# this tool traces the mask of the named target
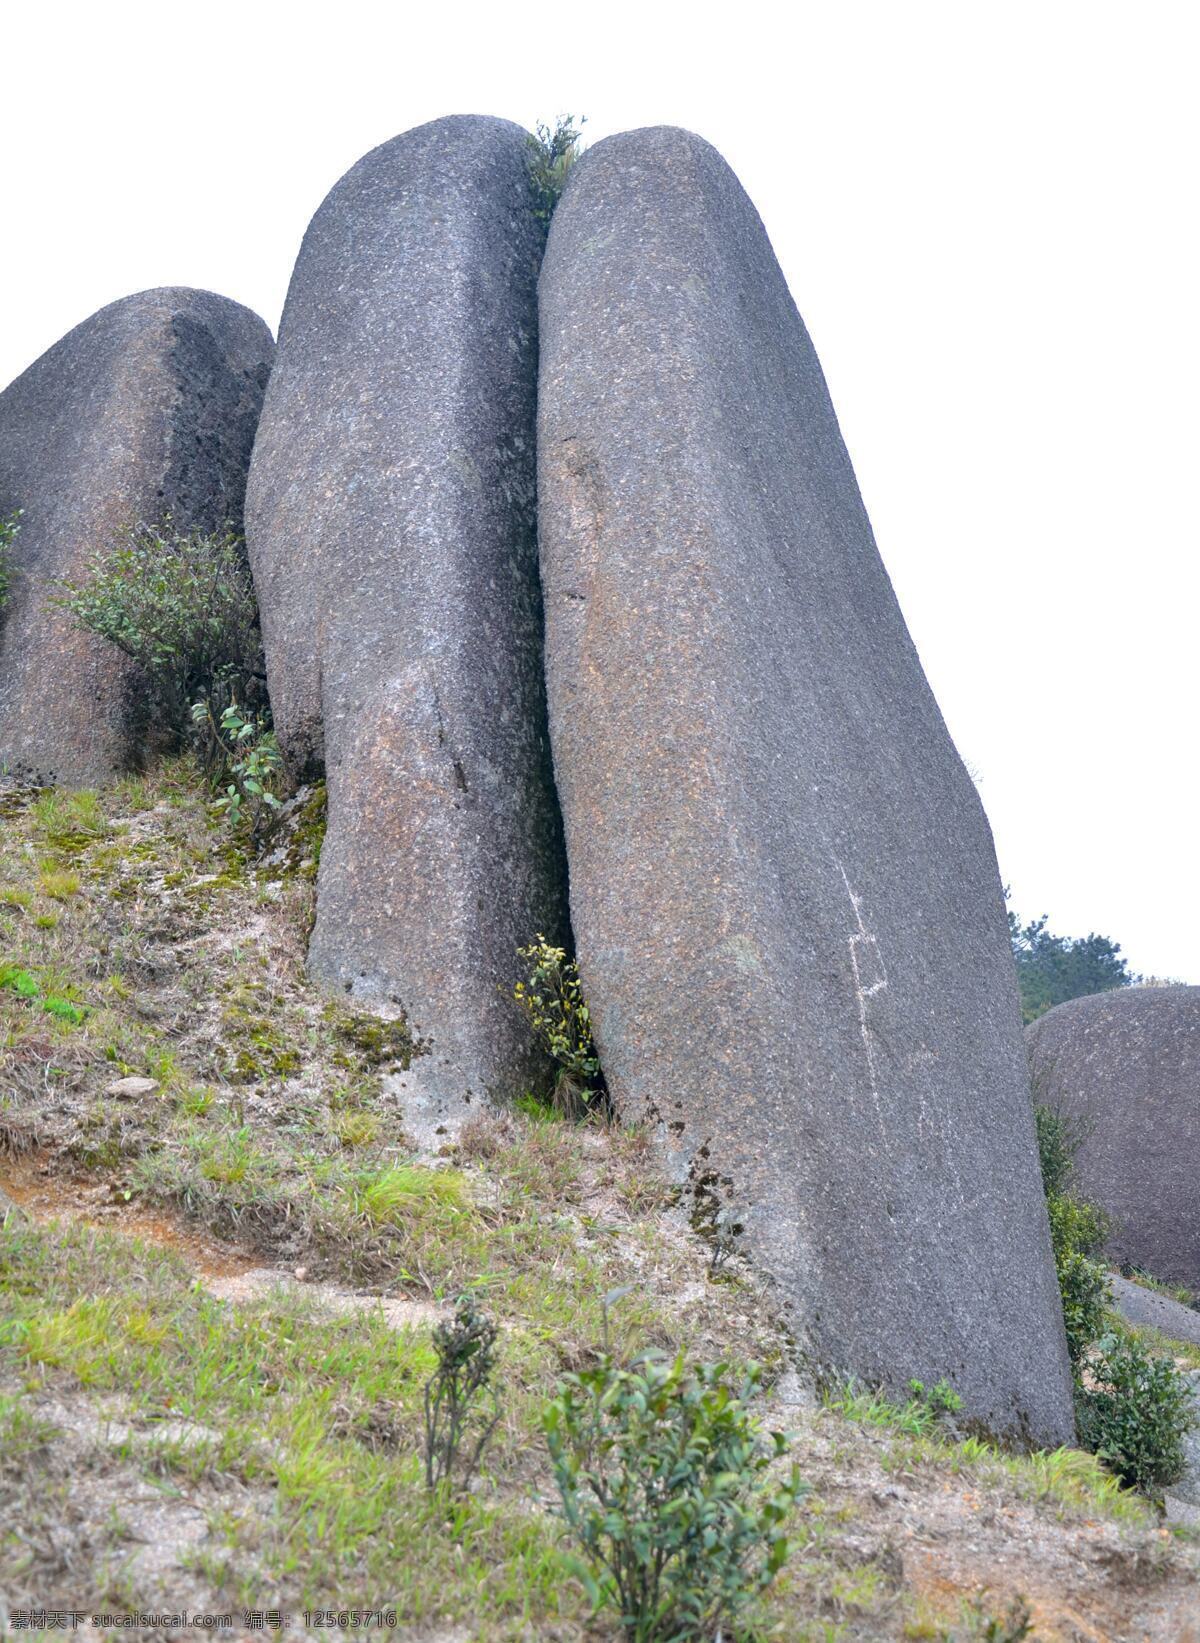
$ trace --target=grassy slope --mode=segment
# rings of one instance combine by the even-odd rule
[[[575,1127],[517,1115],[477,1121],[441,1170],[416,1169],[387,1073],[411,1053],[404,1030],[354,1015],[304,985],[301,955],[311,907],[314,805],[281,864],[252,872],[208,815],[185,766],[101,795],[0,795],[0,1152],[45,1160],[46,1179],[101,1193],[95,1215],[112,1229],[10,1223],[0,1234],[0,1589],[10,1601],[156,1606],[393,1605],[418,1636],[604,1638],[567,1571],[537,1424],[540,1406],[562,1369],[584,1363],[600,1338],[602,1296],[614,1286],[637,1286],[615,1311],[616,1340],[785,1367],[786,1346],[750,1273],[708,1275],[708,1251],[674,1212],[637,1132]],[[822,1409],[775,1405],[763,1414],[793,1429],[814,1493],[797,1514],[792,1562],[759,1619],[762,1634],[793,1638],[980,1637],[1020,1593],[1030,1599],[1040,1638],[1069,1637],[1079,1617],[1101,1628],[1137,1611],[1142,1635],[1172,1638],[1197,1596],[1195,1548],[1162,1530],[1148,1507],[1115,1489],[1094,1461],[1073,1453],[1019,1460],[948,1438],[918,1406],[899,1412],[866,1397]],[[421,1391],[432,1362],[427,1318],[392,1328],[380,1310],[337,1311],[317,1279],[440,1306],[465,1285],[479,1286],[501,1321],[504,1412],[479,1489],[447,1519],[425,1497],[420,1464]],[[225,1237],[306,1283],[224,1300],[198,1279],[196,1259],[123,1236],[132,1211],[150,1206]],[[105,1092],[128,1073],[155,1079],[154,1091],[126,1099]]]

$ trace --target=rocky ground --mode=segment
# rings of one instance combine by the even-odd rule
[[[397,1075],[414,1049],[402,1027],[357,1015],[306,986],[301,969],[320,834],[319,793],[298,805],[284,846],[267,865],[249,865],[183,765],[97,796],[0,792],[0,1189],[14,1205],[0,1229],[0,1637],[28,1607],[225,1612],[249,1636],[243,1611],[280,1609],[299,1630],[305,1609],[385,1609],[412,1639],[608,1639],[571,1572],[538,1421],[560,1373],[591,1360],[602,1338],[604,1295],[630,1286],[610,1313],[614,1342],[765,1365],[764,1420],[789,1431],[809,1493],[794,1515],[790,1561],[751,1629],[761,1639],[1200,1640],[1200,1537],[1118,1487],[1089,1456],[1009,1456],[944,1427],[921,1402],[899,1407],[853,1389],[816,1397],[797,1380],[767,1298],[737,1262],[718,1262],[651,1167],[639,1132],[561,1122],[538,1109],[475,1120],[450,1155],[419,1159],[405,1128]],[[499,1320],[502,1414],[477,1487],[447,1515],[425,1492],[421,1465],[422,1391],[433,1364],[430,1329],[468,1285]]]

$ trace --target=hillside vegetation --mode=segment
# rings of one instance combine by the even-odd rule
[[[1080,1452],[1012,1457],[960,1432],[924,1389],[902,1408],[858,1388],[808,1392],[791,1366],[788,1340],[749,1269],[705,1244],[650,1163],[645,1136],[596,1118],[567,1122],[531,1099],[520,1112],[480,1115],[446,1156],[419,1156],[406,1132],[398,1076],[415,1051],[404,1025],[358,1014],[307,985],[302,971],[321,830],[320,790],[300,794],[267,857],[252,864],[187,760],[95,795],[0,789],[0,1188],[15,1204],[0,1228],[0,1591],[11,1610],[55,1601],[100,1610],[168,1609],[283,1610],[299,1625],[304,1608],[384,1610],[410,1638],[602,1640],[620,1635],[610,1612],[595,1614],[559,1506],[542,1420],[561,1378],[596,1365],[605,1335],[623,1359],[648,1348],[763,1370],[754,1408],[766,1430],[784,1430],[808,1493],[790,1510],[788,1561],[738,1635],[789,1640],[1180,1638],[1197,1602],[1198,1544]],[[432,1334],[464,1290],[495,1320],[500,1416],[471,1491],[452,1497],[426,1488],[423,1392],[436,1363]]]

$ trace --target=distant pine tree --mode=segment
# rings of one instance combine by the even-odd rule
[[[1022,925],[1016,913],[1009,909],[1008,918],[1021,999],[1023,1021],[1028,1024],[1059,1003],[1074,998],[1129,985],[1142,979],[1131,972],[1118,944],[1094,932],[1079,939],[1054,935],[1048,928],[1048,915]]]

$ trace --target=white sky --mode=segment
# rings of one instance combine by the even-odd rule
[[[1200,878],[1197,873],[1196,630],[1200,602],[1194,472],[1200,440],[1197,209],[1199,9],[1187,3],[1044,0],[723,5],[613,4],[532,6],[239,3],[49,4],[4,8],[3,160],[0,164],[0,385],[101,304],[162,283],[208,287],[252,306],[275,328],[301,234],[328,187],[369,147],[446,112],[497,113],[528,124],[567,111],[588,115],[588,138],[647,123],[681,123],[718,145],[756,202],[816,343],[888,568],[950,728],[978,780],[1016,907],[1071,935],[1095,929],[1120,941],[1135,969],[1200,982]]]

